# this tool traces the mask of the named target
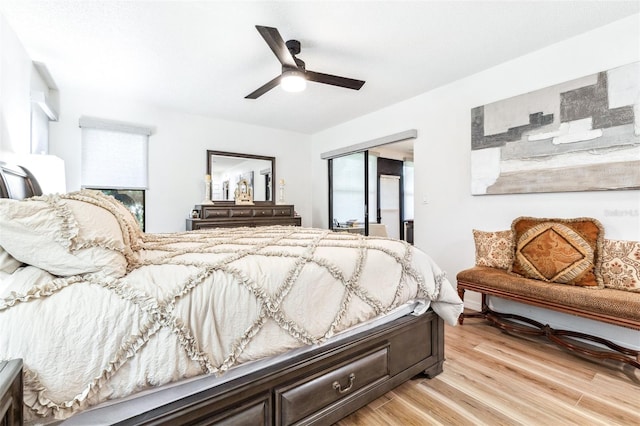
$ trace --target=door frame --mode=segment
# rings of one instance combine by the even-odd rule
[[[377,162],[377,192],[376,219],[377,223],[381,223],[381,204],[380,179],[381,175],[395,176],[399,176],[399,221],[400,239],[404,241],[404,169],[404,161],[378,157]]]
[[[368,164],[369,150],[364,150],[366,151],[352,152],[336,157],[328,158],[328,177],[329,199],[328,229],[334,230],[333,201],[333,160],[342,157],[357,154],[362,154],[364,161],[364,225],[364,236],[369,235],[369,180],[368,176],[369,170],[369,162]]]

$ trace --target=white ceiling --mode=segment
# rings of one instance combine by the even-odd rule
[[[76,87],[86,92],[122,96],[186,112],[310,134],[420,94],[447,83],[627,16],[640,12],[640,1],[295,1],[162,1],[0,0],[0,11],[21,40],[32,59],[46,64],[63,96],[65,88]],[[278,27],[284,40],[297,39],[302,43],[301,57],[309,70],[367,80],[359,92],[311,82],[303,93],[285,93],[278,87],[256,100],[246,100],[245,96],[280,73],[280,64],[257,31],[255,25]]]

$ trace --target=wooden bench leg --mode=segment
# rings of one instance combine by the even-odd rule
[[[467,318],[486,318],[486,315],[489,311],[487,303],[487,296],[485,293],[481,293],[482,298],[481,307],[481,311],[474,313],[463,313],[459,315],[458,321],[459,325],[463,325],[464,319]],[[457,291],[460,298],[464,303],[464,296],[466,289],[458,284]]]
[[[464,303],[464,297],[465,289],[459,285],[458,284],[457,290],[459,298],[463,301],[463,305]],[[463,311],[459,316],[458,321],[459,325],[463,325],[465,315]]]

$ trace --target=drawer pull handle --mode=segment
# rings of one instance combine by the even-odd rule
[[[338,381],[334,381],[332,385],[334,389],[338,391],[341,395],[351,390],[355,380],[355,375],[356,374],[352,373],[349,376],[349,383],[347,387],[343,389]]]

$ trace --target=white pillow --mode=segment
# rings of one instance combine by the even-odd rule
[[[0,245],[12,256],[19,261],[45,270],[54,275],[67,276],[102,271],[107,275],[117,277],[123,276],[127,269],[127,260],[124,254],[129,249],[124,243],[121,228],[118,221],[110,211],[93,203],[64,198],[58,194],[32,198],[20,201],[7,199],[0,200]]]

